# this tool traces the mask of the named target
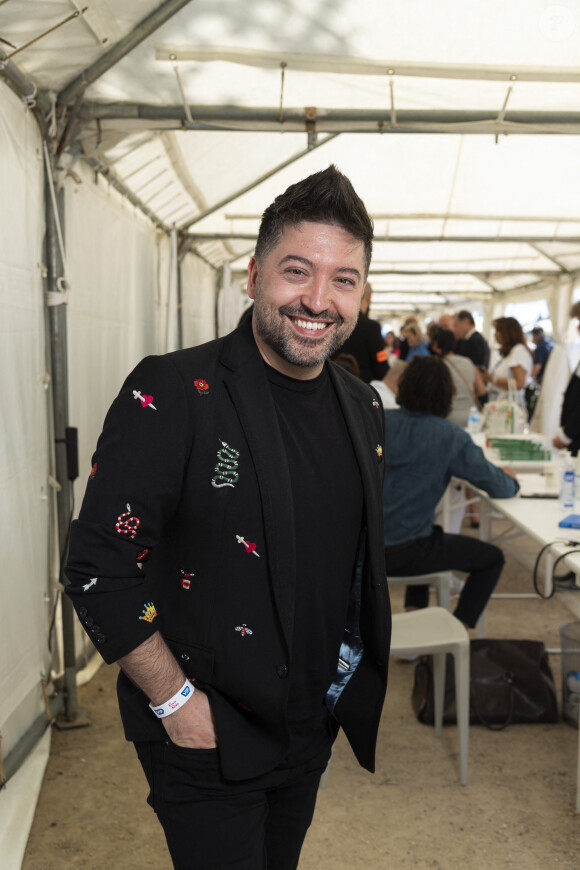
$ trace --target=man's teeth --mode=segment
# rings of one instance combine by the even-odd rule
[[[299,327],[316,331],[324,329],[327,325],[326,323],[320,322],[301,320],[296,320],[295,322]]]

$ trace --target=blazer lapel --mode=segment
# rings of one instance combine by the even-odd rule
[[[227,338],[220,361],[229,371],[225,373],[224,380],[237,412],[249,446],[255,468],[262,501],[267,555],[274,598],[289,651],[292,643],[296,569],[294,520],[291,496],[291,479],[281,432],[264,365],[251,334],[251,325],[245,325]]]
[[[376,447],[384,448],[383,444],[375,444],[373,440],[377,438],[377,433],[373,428],[370,415],[362,408],[362,399],[349,389],[349,384],[336,374],[335,368],[331,363],[329,370],[345,419],[359,465],[364,492],[366,520],[371,541],[383,538],[383,521],[380,509],[382,503],[381,490],[381,477],[379,472]]]

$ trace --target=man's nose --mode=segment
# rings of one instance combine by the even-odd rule
[[[318,314],[326,310],[329,306],[329,289],[327,280],[321,276],[315,276],[304,291],[301,298],[302,303],[314,314]]]

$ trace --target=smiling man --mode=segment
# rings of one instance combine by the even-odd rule
[[[253,316],[229,336],[202,346],[143,361],[128,378],[107,416],[79,517],[72,527],[67,590],[91,639],[106,661],[120,663],[119,698],[126,737],[134,742],[150,786],[149,800],[164,829],[174,866],[180,870],[294,870],[314,809],[318,784],[341,725],[361,765],[373,771],[376,737],[386,686],[390,617],[382,547],[383,412],[375,391],[326,360],[354,329],[370,263],[373,227],[365,208],[348,179],[332,166],[288,188],[263,214],[255,255],[248,266],[248,293],[254,300]]]

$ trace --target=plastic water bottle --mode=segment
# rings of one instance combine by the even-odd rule
[[[559,504],[561,509],[567,511],[574,510],[575,504],[575,473],[574,464],[571,456],[567,454],[564,461],[559,497]]]
[[[479,430],[480,416],[478,410],[473,404],[470,408],[469,413],[467,427],[468,432],[472,434],[477,433]]]
[[[566,676],[566,687],[564,699],[565,713],[565,718],[569,721],[571,720],[577,724],[579,720],[580,700],[580,671],[576,670],[569,670]]]

